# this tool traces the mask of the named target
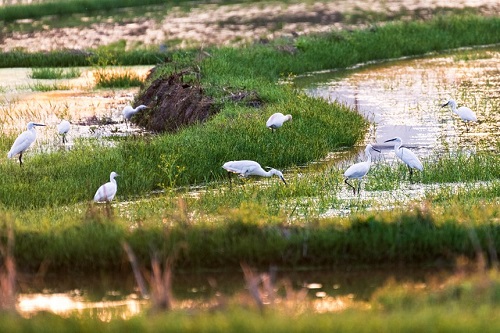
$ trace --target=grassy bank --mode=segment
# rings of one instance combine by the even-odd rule
[[[244,203],[234,208],[220,208],[218,212],[208,215],[190,206],[188,201],[182,201],[180,206],[160,198],[157,205],[138,203],[135,208],[110,209],[103,206],[90,206],[73,209],[63,208],[47,212],[41,210],[14,215],[3,213],[2,220],[10,220],[15,227],[15,258],[22,269],[36,270],[44,262],[55,270],[87,271],[128,269],[127,259],[121,245],[125,240],[131,245],[142,263],[148,263],[151,255],[156,252],[162,257],[175,256],[177,269],[193,270],[221,268],[238,269],[241,261],[257,267],[276,265],[281,268],[316,267],[329,267],[351,264],[368,264],[433,265],[440,262],[449,265],[459,256],[474,258],[480,251],[492,256],[500,247],[500,226],[498,222],[498,207],[485,201],[470,206],[460,203],[435,206],[413,207],[407,211],[397,210],[390,212],[356,214],[348,218],[335,217],[318,219],[296,217],[291,224],[284,210],[270,212],[264,204]]]

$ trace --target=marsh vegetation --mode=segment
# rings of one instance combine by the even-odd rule
[[[220,111],[201,123],[183,127],[173,133],[118,133],[116,122],[110,122],[107,136],[73,137],[71,147],[39,145],[28,150],[23,167],[4,158],[0,162],[0,209],[2,257],[7,265],[13,259],[20,273],[28,274],[117,272],[131,273],[131,261],[151,284],[148,289],[169,298],[168,288],[175,282],[175,272],[240,271],[248,293],[228,299],[219,294],[186,311],[179,303],[156,301],[157,306],[129,319],[103,323],[98,316],[73,316],[68,319],[41,313],[25,320],[8,313],[1,313],[0,330],[65,330],[154,331],[165,327],[173,330],[256,331],[308,331],[312,329],[358,331],[395,329],[425,331],[439,323],[444,330],[495,331],[499,301],[498,258],[500,227],[498,223],[499,173],[498,143],[492,143],[490,149],[473,153],[457,151],[424,158],[424,172],[416,174],[413,183],[402,178],[406,170],[402,164],[382,163],[372,170],[358,197],[343,185],[344,166],[356,158],[355,146],[364,144],[371,134],[369,120],[345,105],[309,96],[292,84],[296,76],[310,72],[345,68],[365,62],[443,51],[459,47],[499,43],[500,20],[496,17],[450,15],[422,22],[395,22],[367,29],[286,38],[242,47],[216,47],[175,50],[163,55],[147,49],[128,51],[117,45],[83,54],[8,52],[1,66],[12,66],[13,61],[28,67],[89,66],[104,70],[135,64],[157,64],[152,75],[132,92],[137,98],[154,79],[185,71],[184,84],[195,87],[214,100]],[[401,284],[388,282],[364,299],[324,294],[311,299],[304,296],[308,292],[271,279],[273,268],[280,271],[360,266],[448,268],[455,273],[443,278],[432,276],[424,282]],[[285,171],[288,187],[274,179],[242,180],[230,187],[221,166],[225,161],[249,158]],[[44,117],[36,108],[18,110],[15,101],[3,104],[0,150],[7,151],[15,138],[18,119]],[[94,192],[111,171],[119,172],[118,193],[113,203],[97,205],[90,202]],[[293,115],[293,122],[273,133],[263,125],[274,111]],[[484,56],[484,50],[456,53],[456,57],[476,58]],[[426,185],[421,196],[412,196],[414,186]],[[258,104],[234,96],[258,96]],[[3,290],[9,286],[4,270],[0,276]],[[94,80],[87,93],[103,90]],[[384,194],[394,199],[389,202],[376,199]],[[499,106],[492,100],[488,107],[492,112]],[[16,240],[10,252],[6,252],[10,239]],[[68,114],[61,110],[56,116],[61,119]],[[134,254],[123,251],[126,243]],[[331,312],[340,310],[334,321]],[[168,307],[170,312],[153,312]]]

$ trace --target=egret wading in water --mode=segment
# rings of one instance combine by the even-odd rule
[[[148,109],[149,107],[145,105],[140,105],[135,108],[129,105],[128,105],[123,109],[122,113],[128,128],[128,124],[127,122],[128,120],[129,122],[133,115],[144,109]]]
[[[285,115],[281,113],[274,113],[274,114],[270,116],[266,123],[266,126],[274,132],[275,129],[280,128],[283,124],[283,123],[287,121],[292,120],[292,116],[290,114],[286,115]]]
[[[466,130],[469,131],[468,123],[472,121],[476,123],[477,119],[476,115],[470,108],[463,106],[462,106],[457,109],[457,104],[454,99],[450,99],[449,101],[441,106],[441,108],[448,106],[450,106],[452,111],[458,115],[465,123],[466,127]]]
[[[62,141],[64,145],[67,142],[66,135],[69,132],[70,128],[70,122],[66,120],[62,120],[58,126],[57,125],[58,132],[61,136],[62,134]]]
[[[365,149],[366,161],[357,163],[349,167],[344,173],[345,183],[353,189],[355,196],[356,194],[356,188],[352,184],[347,181],[350,179],[358,179],[358,187],[357,191],[359,196],[360,191],[361,181],[364,176],[369,172],[371,165],[372,160],[371,159],[371,149],[380,153],[380,150],[375,148],[370,144],[368,144]]]
[[[418,158],[412,151],[405,147],[401,147],[402,143],[402,139],[399,137],[395,137],[395,138],[384,141],[387,142],[394,142],[394,148],[396,156],[404,162],[407,166],[409,170],[410,181],[413,173],[413,168],[423,171],[423,166]]]
[[[115,196],[117,192],[117,183],[115,179],[115,177],[120,176],[115,172],[114,171],[110,173],[110,181],[100,186],[96,192],[94,196],[94,201],[96,202],[109,201],[107,202],[112,201]]]
[[[23,152],[28,149],[31,145],[36,139],[36,133],[35,126],[46,126],[42,124],[31,122],[30,121],[27,125],[27,130],[22,133],[17,137],[8,153],[8,158],[11,158],[19,153],[19,157],[20,167],[23,164],[22,159]]]
[[[265,171],[257,162],[249,160],[240,160],[238,161],[231,161],[224,163],[225,164],[221,167],[227,170],[230,183],[231,185],[231,173],[237,173],[241,177],[245,178],[251,176],[255,176],[270,177],[274,175],[278,176],[284,183],[285,185],[287,184],[283,176],[282,172],[273,168],[269,168],[269,171]]]

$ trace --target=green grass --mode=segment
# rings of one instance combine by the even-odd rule
[[[36,82],[28,85],[29,89],[33,90],[31,91],[45,92],[57,90],[70,90],[71,88],[69,85],[61,83],[54,82],[54,83],[49,84],[38,81]]]
[[[61,68],[33,68],[29,77],[33,79],[67,79],[76,78],[80,77],[81,73],[80,69],[74,68],[70,68],[65,70]]]

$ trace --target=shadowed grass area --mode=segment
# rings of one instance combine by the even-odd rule
[[[221,208],[214,214],[205,215],[204,211],[191,208],[190,201],[180,201],[178,205],[164,198],[154,204],[143,202],[134,207],[117,209],[103,205],[90,205],[49,210],[37,210],[15,213],[15,257],[19,266],[26,270],[37,270],[41,262],[50,262],[51,269],[80,271],[103,270],[120,270],[126,260],[120,243],[127,240],[142,262],[147,262],[152,250],[165,258],[176,251],[176,267],[180,269],[237,269],[241,261],[257,267],[273,265],[283,268],[313,268],[352,264],[369,264],[432,265],[442,261],[451,265],[458,256],[473,258],[482,250],[488,256],[499,249],[500,227],[497,217],[499,213],[497,205],[482,202],[478,205],[448,204],[442,207],[413,206],[407,211],[366,213],[346,218],[335,217],[318,219],[296,217],[290,222],[284,212],[269,212],[265,204],[243,203],[235,208]]]

